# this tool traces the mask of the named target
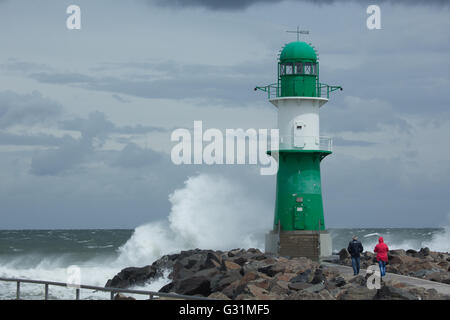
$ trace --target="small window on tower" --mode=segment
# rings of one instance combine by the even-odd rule
[[[302,63],[296,63],[295,66],[295,73],[298,74],[302,74],[303,72],[303,67]]]
[[[286,64],[286,74],[289,75],[293,74],[293,65],[291,64]]]
[[[305,74],[312,74],[312,64],[310,63],[305,63]]]

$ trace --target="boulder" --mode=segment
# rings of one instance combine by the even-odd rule
[[[313,284],[325,283],[327,280],[324,274],[323,273],[322,269],[319,268],[318,270],[317,268],[314,274],[313,279],[311,281],[312,285]]]
[[[137,300],[133,297],[123,295],[120,293],[119,293],[114,296],[114,300]]]
[[[375,296],[374,295],[374,300],[418,300],[416,296],[405,289],[401,288],[396,288],[392,286],[387,285],[383,285],[380,289],[378,289]]]
[[[307,288],[312,286],[312,284],[305,282],[297,282],[291,283],[293,282],[289,283],[288,284],[288,289],[297,291],[306,289]]]
[[[429,254],[430,256],[430,249],[427,247],[423,248],[421,248],[418,253],[420,255],[424,257],[428,256]]]
[[[371,290],[369,289],[365,286],[359,286],[357,287],[351,287],[345,290],[340,294],[338,295],[337,299],[340,300],[372,300],[376,294],[376,290]]]
[[[141,268],[133,267],[126,268],[120,271],[117,275],[112,278],[114,279],[109,279],[105,285],[105,287],[120,288],[127,288],[131,286],[138,285],[144,285],[148,281],[156,276],[157,270],[152,266],[149,265]]]
[[[338,254],[339,256],[340,261],[344,261],[350,258],[350,255],[346,248],[344,248],[340,250]]]
[[[221,291],[233,282],[241,280],[242,276],[239,272],[229,272],[225,274],[221,273],[220,273],[211,278],[210,284],[212,292]]]
[[[230,298],[221,292],[215,292],[211,293],[208,297],[209,298],[219,300],[230,300]]]
[[[297,282],[311,282],[314,276],[314,275],[310,269],[303,272],[292,278],[291,278],[290,282],[294,283]]]
[[[205,277],[195,277],[197,276],[181,280],[174,288],[177,294],[188,295],[197,295],[208,296],[211,294],[210,285],[210,280]]]
[[[223,261],[223,266],[225,269],[226,270],[240,270],[241,268],[242,267],[238,264],[234,262],[228,260],[224,260],[226,261]]]
[[[346,283],[345,279],[341,276],[339,276],[334,279],[333,280],[335,284],[337,287],[341,287],[345,285]]]

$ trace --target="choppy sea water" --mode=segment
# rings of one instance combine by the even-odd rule
[[[143,266],[151,263],[162,255],[196,247],[203,249],[224,249],[256,247],[263,249],[263,234],[254,234],[251,242],[243,243],[238,239],[234,242],[226,241],[224,246],[208,246],[201,242],[196,244],[168,242],[167,238],[159,234],[164,228],[158,225],[146,225],[133,230],[24,230],[20,231],[0,230],[0,277],[13,277],[64,282],[68,281],[68,266],[77,265],[81,271],[81,283],[91,285],[101,286],[123,268],[129,266]],[[359,228],[357,229],[330,229],[333,241],[333,251],[337,252],[347,245],[353,235],[357,235],[362,242],[365,250],[372,251],[379,236],[383,236],[390,249],[419,249],[426,246],[435,251],[450,252],[450,240],[448,228],[426,228],[422,229],[402,228],[391,229],[387,228]],[[21,284],[21,296],[26,299],[42,299],[44,290],[43,285]],[[73,299],[75,295],[74,288],[50,287],[50,299]],[[0,282],[0,299],[15,299],[15,284]],[[108,293],[95,292],[88,290],[81,290],[81,299],[104,299],[109,297]],[[137,289],[156,291],[168,282],[168,278],[162,278]]]

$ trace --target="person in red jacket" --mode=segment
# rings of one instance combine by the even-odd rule
[[[385,276],[386,272],[386,264],[388,260],[388,253],[389,249],[387,245],[384,242],[384,241],[383,237],[379,237],[379,242],[376,246],[374,250],[375,254],[376,252],[377,254],[376,258],[379,264],[381,275],[381,277]]]

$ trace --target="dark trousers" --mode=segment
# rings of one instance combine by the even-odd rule
[[[353,266],[354,275],[355,275],[359,274],[360,268],[360,257],[353,257],[351,258],[352,262],[352,268]]]

